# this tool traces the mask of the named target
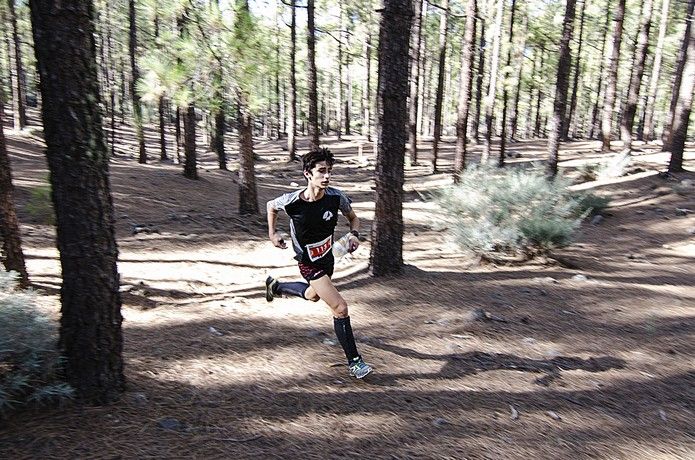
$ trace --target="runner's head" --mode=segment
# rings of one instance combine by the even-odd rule
[[[321,188],[326,188],[329,183],[332,169],[334,162],[334,158],[332,153],[329,149],[323,148],[321,149],[313,150],[303,156],[303,173],[309,184]]]

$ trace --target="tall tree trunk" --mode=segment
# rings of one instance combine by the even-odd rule
[[[159,131],[160,137],[160,160],[164,161],[168,160],[166,140],[166,119],[165,114],[166,102],[164,96],[160,96],[158,100]]]
[[[7,0],[8,6],[9,18],[12,30],[12,36],[14,65],[11,72],[12,80],[13,106],[14,119],[13,117],[15,129],[23,129],[27,125],[25,92],[26,88],[25,73],[22,60],[21,42],[18,30],[16,13],[14,0]]]
[[[381,276],[401,272],[403,265],[403,225],[402,210],[404,175],[404,158],[405,152],[407,112],[409,39],[413,12],[412,0],[384,0],[380,29],[379,51],[378,114],[378,144],[377,149],[375,214],[372,229],[372,247],[370,257],[370,267],[372,276]]]
[[[558,155],[562,123],[566,113],[567,94],[569,82],[569,77],[571,62],[570,43],[574,25],[576,0],[567,0],[563,25],[563,30],[559,50],[559,59],[557,73],[556,93],[555,98],[553,116],[550,124],[548,138],[548,153],[547,176],[553,178],[557,175],[558,163]]]
[[[343,121],[342,110],[342,106],[344,94],[343,81],[343,58],[342,54],[343,38],[343,4],[342,0],[338,0],[339,8],[338,44],[337,68],[338,74],[338,78],[337,82],[338,90],[336,94],[337,98],[336,109],[336,134],[339,141],[342,137],[342,127]]]
[[[418,158],[417,142],[418,136],[417,121],[420,84],[420,59],[422,32],[422,15],[424,0],[413,0],[414,14],[410,40],[410,71],[409,94],[409,118],[408,122],[409,142],[409,160],[411,165],[416,165]]]
[[[65,359],[66,380],[74,387],[79,398],[92,403],[108,403],[117,399],[125,387],[122,354],[123,347],[121,305],[117,267],[118,252],[114,234],[114,214],[109,182],[107,150],[102,131],[95,51],[92,2],[83,0],[30,0],[36,58],[40,75],[44,128],[54,207],[56,215],[57,245],[59,250],[63,281],[61,289],[61,319],[59,344]]]
[[[290,107],[288,124],[289,126],[287,142],[289,161],[296,161],[297,109],[297,103],[296,60],[296,0],[290,0],[291,14],[291,18],[290,33],[291,37],[290,48],[290,92],[289,103]]]
[[[587,2],[589,0],[582,0],[582,6],[580,16],[579,32],[577,50],[575,57],[572,90],[569,109],[567,114],[563,121],[561,135],[561,139],[565,141],[569,141],[569,134],[570,126],[576,110],[580,71],[580,63],[582,54],[583,36],[585,20],[585,14]]]
[[[682,80],[684,73],[684,68],[686,63],[688,47],[689,43],[688,38],[690,36],[693,25],[691,20],[687,20],[683,38],[677,59],[676,69],[674,75],[674,79],[673,90],[669,110],[669,115],[662,134],[663,146],[663,151],[671,151],[672,147],[670,142],[672,138],[672,126],[673,118],[680,95],[679,91],[682,85]],[[692,18],[694,13],[694,3],[689,0],[686,18]]]
[[[501,131],[500,145],[498,161],[498,167],[503,167],[505,163],[505,155],[507,136],[508,101],[508,85],[509,73],[511,70],[511,64],[514,45],[514,28],[516,8],[516,0],[512,0],[510,15],[510,23],[507,55],[503,79],[503,99]]]
[[[653,0],[644,0],[640,20],[640,24],[634,52],[633,65],[631,69],[631,75],[625,104],[621,121],[621,139],[623,142],[623,148],[629,151],[632,149],[632,133],[633,127],[645,65],[648,49],[649,34],[651,26]]]
[[[683,155],[690,115],[692,107],[693,93],[695,86],[695,32],[691,26],[685,30],[689,33],[683,37],[687,43],[685,55],[682,78],[680,79],[681,83],[678,93],[679,97],[671,118],[671,135],[669,140],[669,144],[671,148],[671,157],[668,169],[669,172],[679,172],[683,171]],[[695,0],[689,0],[687,21],[691,24],[695,19],[695,14],[693,14],[693,7]]]
[[[309,110],[308,117],[310,150],[315,150],[319,148],[320,142],[319,136],[318,115],[317,75],[315,59],[315,45],[314,4],[315,0],[307,0],[307,48],[308,74],[307,78],[308,86],[308,96]]]
[[[604,93],[604,103],[602,113],[602,124],[601,129],[602,147],[602,151],[611,151],[612,123],[618,75],[618,68],[622,38],[624,16],[626,0],[618,0],[618,5],[614,20],[615,24],[614,28],[612,48],[610,52],[606,54],[607,61],[606,66],[606,75],[602,79],[606,85]]]
[[[274,116],[275,122],[275,139],[280,140],[282,136],[281,119],[281,102],[280,79],[280,72],[281,68],[280,59],[280,29],[278,24],[278,20],[279,0],[276,4],[275,23],[276,31],[275,54],[274,88],[275,96]]]
[[[239,214],[244,215],[254,215],[259,213],[254,163],[253,134],[253,117],[248,106],[247,95],[239,92],[238,99],[238,105],[237,118],[239,133],[239,144],[240,150],[239,159],[240,163],[239,172]]]
[[[214,119],[214,124],[215,128],[213,133],[214,137],[213,141],[218,160],[218,167],[222,170],[227,170],[227,160],[225,146],[226,120],[225,114],[226,104],[221,88],[219,88],[216,97],[220,104],[220,106],[215,110]]]
[[[16,212],[9,157],[7,152],[4,134],[4,101],[0,90],[0,238],[2,242],[0,257],[6,270],[18,272],[20,287],[26,288],[30,285],[21,243],[21,233]]]
[[[485,19],[481,15],[477,19],[480,23],[480,37],[478,51],[478,64],[476,72],[475,110],[473,117],[473,138],[476,143],[480,143],[480,122],[482,103],[482,96],[484,83],[485,53],[486,44],[485,35]]]
[[[515,82],[515,95],[510,118],[510,131],[509,140],[515,143],[517,136],[518,120],[519,104],[522,91],[522,82],[524,63],[524,50],[526,47],[526,40],[528,36],[528,14],[522,15],[523,35],[523,39],[520,47],[518,47],[514,58],[518,64],[518,72]],[[529,101],[529,107],[531,104]]]
[[[137,91],[136,86],[139,79],[139,71],[136,60],[137,46],[137,30],[136,19],[135,0],[129,0],[129,54],[131,70],[131,75],[130,88],[133,107],[133,116],[139,153],[138,160],[142,164],[147,163],[147,157],[144,138],[142,112],[140,97]]]
[[[434,117],[434,131],[432,161],[432,172],[436,174],[439,150],[439,146],[442,130],[442,109],[444,93],[444,80],[446,69],[446,53],[448,34],[449,0],[442,0],[441,7],[442,9],[440,19],[439,41],[438,64],[438,78],[435,98]]]
[[[416,131],[419,135],[425,133],[424,121],[425,117],[425,106],[428,99],[428,92],[431,81],[431,77],[432,61],[427,54],[427,36],[421,30],[420,45],[420,59],[418,72],[420,80],[418,91],[418,98],[416,120]],[[422,9],[421,26],[426,23],[426,19],[428,11],[427,5],[423,3]]]
[[[366,72],[363,96],[363,131],[362,133],[370,143],[372,139],[371,134],[371,65],[372,40],[371,31],[368,32],[365,44],[366,66]]]
[[[602,96],[604,96],[604,86],[602,82],[605,59],[601,58],[599,66],[597,83],[596,88],[596,100],[593,108],[592,115],[591,130],[589,134],[589,139],[594,139],[596,134],[600,132],[600,128],[598,124],[599,105],[602,105]],[[611,17],[609,14],[605,14],[605,25],[603,28],[603,35],[601,52],[600,56],[603,57],[606,55],[605,51],[608,41],[608,34]],[[611,1],[613,0],[607,0],[607,6],[606,11],[610,11]]]
[[[457,138],[454,165],[454,181],[458,183],[462,172],[466,166],[467,142],[467,132],[469,112],[470,107],[472,75],[474,55],[473,50],[473,46],[475,38],[475,24],[477,8],[477,4],[476,0],[467,0],[466,5],[466,15],[463,40],[461,50],[461,70],[459,84],[459,90],[456,129]]]
[[[494,113],[499,62],[499,56],[501,41],[501,31],[504,12],[504,0],[498,0],[493,33],[493,45],[490,69],[490,82],[485,102],[485,134],[481,159],[481,164],[487,164],[491,150],[491,145],[494,128]]]
[[[198,179],[197,170],[196,134],[196,123],[195,106],[193,102],[190,102],[185,109],[181,108],[179,109],[183,114],[183,118],[184,154],[184,176],[190,179]]]
[[[647,96],[644,109],[644,126],[642,135],[642,139],[648,142],[654,140],[654,118],[655,104],[658,88],[658,84],[660,77],[664,43],[668,22],[670,0],[663,0],[662,3],[661,15],[658,38],[657,40]]]
[[[534,138],[540,138],[542,134],[541,130],[542,126],[542,119],[541,108],[544,94],[542,84],[539,82],[536,103],[536,113],[534,131]],[[544,72],[545,54],[545,48],[541,48],[541,52],[539,72],[540,73]]]

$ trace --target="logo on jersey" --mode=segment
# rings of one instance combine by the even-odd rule
[[[331,221],[329,220],[333,217],[333,213],[330,211],[326,211],[323,215],[323,219],[326,221]]]
[[[307,252],[310,260],[313,262],[325,256],[331,250],[332,244],[332,237],[330,234],[327,238],[319,242],[306,245]]]

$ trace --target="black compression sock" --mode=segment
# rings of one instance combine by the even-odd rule
[[[352,362],[354,359],[359,358],[351,326],[349,317],[341,318],[334,318],[334,329],[337,337],[342,347],[349,362]]]
[[[275,289],[275,293],[282,295],[300,297],[306,299],[304,295],[309,286],[307,283],[299,282],[279,282]]]

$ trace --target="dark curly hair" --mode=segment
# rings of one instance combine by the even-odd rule
[[[318,162],[325,161],[328,166],[333,166],[334,162],[335,162],[333,154],[329,149],[325,148],[319,148],[319,149],[310,151],[302,157],[303,167],[303,171],[307,172],[311,171]]]

